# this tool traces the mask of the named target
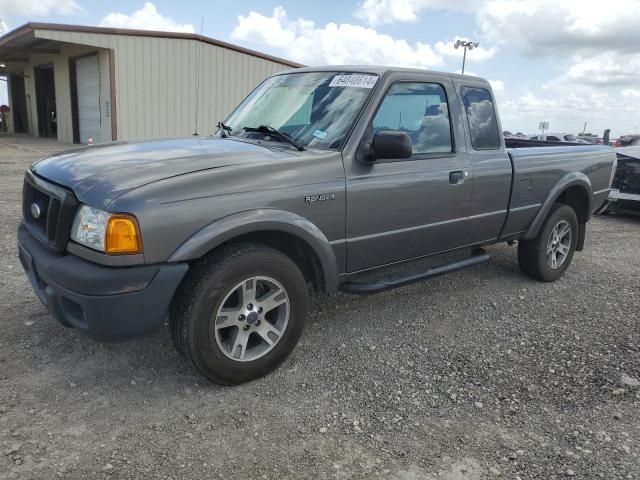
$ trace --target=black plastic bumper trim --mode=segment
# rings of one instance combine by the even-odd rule
[[[188,263],[165,264],[141,267],[113,268],[95,265],[72,256],[53,253],[39,242],[25,228],[19,228],[19,257],[34,291],[53,317],[59,320],[63,325],[78,328],[96,339],[104,341],[116,341],[144,335],[161,328],[168,314],[171,301],[175,292],[188,269]],[[74,288],[82,285],[81,289]]]

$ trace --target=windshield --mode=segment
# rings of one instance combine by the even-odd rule
[[[378,78],[376,75],[332,72],[313,72],[280,75],[269,78],[254,90],[225,121],[225,126],[230,128],[227,135],[261,139],[268,138],[275,141],[283,141],[265,131],[254,131],[259,127],[264,126],[276,129],[290,137],[302,146],[323,149],[340,149],[358,113],[361,109]]]

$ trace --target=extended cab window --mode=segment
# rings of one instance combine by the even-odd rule
[[[399,130],[407,133],[412,140],[413,154],[434,153],[452,153],[451,129],[446,95],[442,86],[437,84],[421,83],[397,83],[390,88],[379,109],[373,121],[374,132],[383,129]]]
[[[501,142],[496,115],[492,99],[489,91],[483,88],[469,87],[462,87],[462,93],[466,112],[470,129],[470,134],[473,147],[478,150],[487,149],[500,149]]]

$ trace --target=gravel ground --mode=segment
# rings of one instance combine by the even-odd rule
[[[24,145],[7,146],[0,137],[0,436],[0,479],[65,478],[89,479],[170,478],[280,479],[379,478],[399,479],[570,478],[639,479],[640,475],[640,220],[613,216],[597,218],[589,225],[586,251],[578,254],[564,278],[555,284],[537,283],[519,274],[514,248],[504,245],[488,248],[492,262],[466,271],[378,295],[362,297],[343,295],[315,298],[308,325],[298,348],[277,372],[248,385],[226,389],[203,381],[174,351],[166,329],[149,338],[122,344],[98,344],[54,322],[33,294],[17,260],[15,231],[20,218],[19,202],[23,170],[43,152]]]

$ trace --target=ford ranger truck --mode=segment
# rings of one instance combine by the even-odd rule
[[[205,377],[220,384],[238,384],[260,377],[278,366],[294,348],[304,328],[310,288],[325,292],[374,293],[488,261],[484,246],[502,242],[517,243],[519,268],[532,278],[547,282],[558,281],[585,243],[585,224],[608,197],[615,161],[614,149],[600,145],[506,149],[491,87],[481,78],[413,69],[339,66],[290,70],[267,78],[225,119],[212,136],[100,145],[50,156],[33,164],[24,177],[23,220],[18,229],[19,256],[33,289],[55,319],[100,340],[121,340],[155,331],[167,322],[176,348]]]

